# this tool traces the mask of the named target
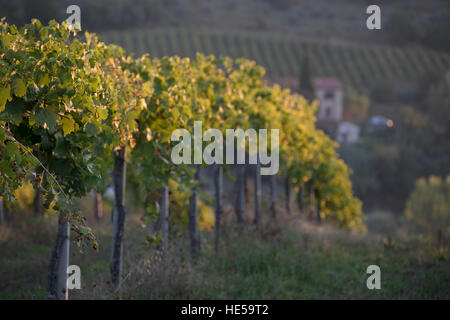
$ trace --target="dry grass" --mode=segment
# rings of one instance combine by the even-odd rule
[[[70,263],[80,265],[82,273],[82,289],[70,291],[70,299],[305,299],[349,299],[450,298],[450,265],[447,248],[439,248],[421,240],[387,239],[371,234],[354,234],[326,226],[318,226],[281,212],[275,221],[266,217],[261,233],[256,232],[249,222],[244,229],[236,229],[234,215],[229,210],[225,215],[220,247],[217,253],[213,248],[213,233],[202,232],[202,254],[194,264],[189,255],[189,240],[185,231],[171,238],[168,256],[164,262],[155,247],[149,248],[142,244],[150,227],[143,228],[139,214],[130,214],[127,218],[124,251],[123,281],[118,291],[111,289],[109,282],[109,264],[111,244],[109,211],[100,222],[91,221],[101,247],[97,253],[88,248],[81,252],[72,246]],[[48,260],[55,236],[56,222],[54,218],[36,218],[29,215],[18,216],[6,226],[1,226],[0,258],[0,299],[45,299],[45,285]],[[365,287],[366,269],[369,264],[378,264],[382,271],[382,290],[370,291]]]

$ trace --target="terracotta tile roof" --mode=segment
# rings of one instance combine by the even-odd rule
[[[342,82],[335,78],[315,78],[314,81],[314,86],[317,88],[342,88],[343,86]]]

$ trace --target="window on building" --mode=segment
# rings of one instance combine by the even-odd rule
[[[332,91],[326,91],[324,95],[325,99],[330,100],[334,99],[334,92]]]
[[[332,117],[331,116],[331,108],[329,107],[327,108],[326,108],[325,112],[325,116],[328,118]]]

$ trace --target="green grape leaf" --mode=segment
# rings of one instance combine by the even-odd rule
[[[16,144],[12,142],[8,142],[5,149],[6,153],[6,155],[10,158],[11,158],[17,153],[18,149],[17,145]]]
[[[39,78],[39,82],[37,83],[41,86],[44,86],[48,85],[50,81],[49,76],[48,74],[45,74]]]
[[[40,163],[39,162],[32,154],[28,153],[25,154],[26,161],[30,163],[31,165],[35,167],[36,166]]]
[[[5,159],[4,159],[0,161],[0,173],[6,175],[12,179],[16,178],[15,177],[15,174],[10,165],[9,161]]]
[[[65,136],[71,133],[75,130],[75,121],[70,117],[64,117],[62,121],[61,122],[63,130],[64,136]]]
[[[7,87],[1,88],[0,89],[0,112],[2,112],[5,108],[6,103],[7,101],[11,101],[11,97],[10,93],[11,89],[9,85]]]
[[[19,97],[23,97],[26,93],[27,89],[24,80],[20,78],[15,78],[12,83],[12,89],[15,95]]]
[[[10,122],[15,124],[19,124],[23,119],[24,114],[26,110],[25,102],[21,99],[16,98],[11,101],[6,103],[5,110],[4,108],[4,113],[6,114],[4,119]]]
[[[107,119],[108,115],[108,109],[104,108],[97,108],[98,116],[100,120],[104,120]]]
[[[91,135],[96,135],[98,132],[99,128],[95,125],[90,122],[86,124],[86,128],[85,129],[86,133],[90,134]]]
[[[9,48],[11,40],[11,35],[7,34],[5,34],[1,36],[0,39],[3,47],[7,49],[8,48]]]
[[[81,225],[79,226],[78,227],[81,234],[88,234],[92,232],[91,228],[84,226]]]
[[[34,116],[37,124],[52,131],[56,130],[56,114],[52,111],[45,109],[39,108],[36,112]]]

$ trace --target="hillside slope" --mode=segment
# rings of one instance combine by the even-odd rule
[[[119,44],[135,54],[149,53],[153,56],[179,55],[183,57],[193,57],[196,52],[221,56],[242,57],[252,59],[266,68],[269,76],[284,77],[297,77],[305,50],[311,50],[315,60],[315,66],[318,76],[333,76],[356,88],[360,87],[369,88],[381,82],[390,81],[401,83],[412,83],[431,73],[442,73],[450,68],[450,55],[420,48],[403,48],[375,45],[357,45],[309,39],[271,33],[241,32],[228,32],[212,30],[188,29],[173,29],[124,30],[104,33],[100,36],[106,42]]]

